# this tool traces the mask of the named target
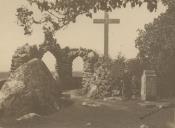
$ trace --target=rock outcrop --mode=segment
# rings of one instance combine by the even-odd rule
[[[59,94],[58,88],[54,79],[52,75],[44,63],[39,59],[32,59],[18,68],[13,72],[5,83],[0,91],[0,112],[4,115],[12,115],[10,114],[17,115],[22,115],[30,113],[46,114],[54,111],[58,108],[57,101]]]

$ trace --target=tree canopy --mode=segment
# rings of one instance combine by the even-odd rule
[[[155,19],[153,23],[146,24],[145,26],[145,30],[139,30],[139,35],[136,40],[136,48],[138,48],[139,52],[138,57],[141,61],[144,66],[144,68],[151,69],[155,69],[160,77],[161,84],[162,83],[170,86],[171,85],[175,82],[174,78],[175,72],[175,35],[175,7],[175,1],[173,0],[169,0],[170,4],[169,7],[165,13],[160,15],[159,17]]]
[[[31,34],[32,32],[32,25],[35,24],[41,24],[43,27],[44,32],[47,33],[48,31],[53,34],[58,30],[69,24],[71,22],[76,22],[76,17],[83,14],[87,16],[88,17],[92,17],[92,14],[97,12],[100,11],[112,11],[117,8],[121,8],[123,7],[125,8],[130,2],[131,7],[140,6],[144,3],[147,3],[147,6],[148,10],[152,12],[152,11],[156,10],[157,6],[157,0],[25,0],[32,6],[36,6],[38,10],[39,10],[41,14],[41,18],[40,19],[36,19],[33,14],[34,14],[36,10],[30,10],[30,9],[23,6],[17,9],[17,12],[18,24],[24,27],[25,34]]]

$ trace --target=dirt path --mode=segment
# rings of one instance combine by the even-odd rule
[[[151,111],[152,108],[144,108],[138,105],[136,101],[95,101],[95,103],[99,103],[101,105],[97,107],[83,106],[82,103],[86,99],[72,99],[73,101],[68,104],[58,112],[46,117],[42,117],[41,119],[29,121],[27,122],[17,122],[9,121],[4,124],[1,123],[1,127],[4,128],[139,128],[140,125],[144,123],[144,124],[148,124],[152,126],[154,126],[154,128],[166,128],[165,124],[172,119],[172,110],[170,109],[163,110],[160,112],[153,115],[148,118],[147,118],[142,121],[138,118],[147,112]]]

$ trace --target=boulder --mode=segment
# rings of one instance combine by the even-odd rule
[[[87,95],[88,98],[92,97],[96,97],[94,96],[97,95],[98,91],[98,89],[96,85],[91,85]]]
[[[44,63],[39,59],[32,59],[18,68],[13,72],[5,83],[0,91],[0,112],[4,115],[23,115],[29,113],[47,114],[54,111],[58,108],[57,101],[58,96],[59,93],[58,88],[54,79],[52,75]]]
[[[35,120],[41,118],[41,116],[35,113],[28,113],[30,114],[26,114],[16,119],[18,121],[22,121],[25,122],[23,121]]]

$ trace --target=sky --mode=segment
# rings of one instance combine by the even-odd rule
[[[137,7],[132,9],[129,7],[122,9],[118,9],[109,14],[109,18],[115,18],[120,19],[120,24],[111,24],[109,27],[109,55],[114,59],[120,51],[126,58],[135,58],[138,52],[135,46],[135,40],[138,34],[137,29],[143,29],[145,24],[152,22],[160,13],[165,12],[166,8],[160,3],[156,12],[149,12],[146,8],[146,4],[141,7]],[[32,45],[35,44],[41,44],[43,41],[43,34],[39,28],[35,27],[32,36],[24,36],[23,31],[21,27],[17,25],[17,20],[15,14],[17,8],[24,4],[25,4],[25,0],[0,0],[0,60],[0,71],[9,71],[10,69],[12,55],[17,48],[18,47],[28,43]],[[100,12],[95,14],[92,19],[88,18],[84,16],[79,16],[76,23],[72,23],[62,30],[56,33],[56,37],[58,42],[63,49],[66,45],[72,48],[77,48],[81,47],[93,49],[97,52],[102,55],[103,54],[104,38],[104,26],[101,24],[93,24],[93,19],[100,18],[100,19],[104,17],[104,12]],[[47,53],[42,60],[48,65],[51,70],[53,70],[55,63],[55,59],[51,54]],[[75,70],[79,70],[82,66],[82,61],[79,57],[74,63]]]

